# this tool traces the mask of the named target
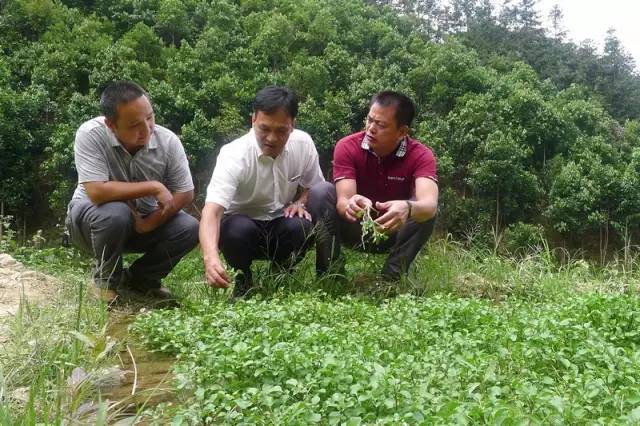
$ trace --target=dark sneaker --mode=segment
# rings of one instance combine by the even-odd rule
[[[144,291],[144,295],[157,299],[164,300],[170,300],[174,299],[172,292],[167,287],[162,286],[153,288]]]
[[[166,287],[163,286],[159,280],[147,280],[134,278],[128,269],[124,271],[121,286],[139,298],[148,298],[153,299],[164,306],[177,306],[177,301],[170,290]]]
[[[235,280],[235,284],[230,299],[232,303],[241,299],[247,299],[251,297],[251,293],[253,286],[251,274],[246,275],[241,271],[237,276]]]

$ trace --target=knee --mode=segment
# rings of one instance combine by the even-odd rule
[[[198,244],[199,240],[199,221],[192,216],[186,213],[182,212],[179,215],[181,232],[180,233],[181,237],[190,247],[194,247]]]
[[[93,225],[103,230],[124,235],[128,234],[132,228],[133,222],[133,217],[130,209],[126,203],[122,202],[110,202],[100,205],[95,210],[92,219]]]
[[[222,225],[220,231],[220,238],[221,244],[235,246],[247,243],[255,244],[259,237],[259,230],[252,220],[246,216],[240,215],[232,215],[231,217],[227,218]]]
[[[285,232],[292,237],[293,240],[302,243],[312,237],[313,224],[308,220],[302,218],[296,217],[286,219],[285,224]]]
[[[336,199],[336,193],[335,186],[329,182],[320,182],[310,188],[307,203],[308,208],[314,220],[318,220],[319,216],[325,216],[327,209],[335,209]]]
[[[314,185],[309,189],[308,202],[309,204],[314,203],[318,203],[324,201],[328,199],[336,199],[336,193],[335,186],[329,182],[324,181]]]
[[[413,229],[416,234],[422,237],[425,241],[429,239],[434,229],[436,220],[434,216],[433,218],[422,222],[413,222]]]

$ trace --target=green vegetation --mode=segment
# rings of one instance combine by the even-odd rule
[[[157,414],[173,417],[174,424],[230,423],[267,424],[367,424],[500,423],[506,421],[547,424],[640,420],[639,401],[640,359],[637,354],[640,303],[636,297],[592,295],[545,303],[512,300],[500,305],[477,299],[456,299],[442,295],[423,300],[404,296],[376,303],[346,297],[335,299],[302,294],[261,302],[242,303],[232,308],[223,302],[206,301],[183,311],[153,311],[138,320],[134,329],[151,347],[178,355],[176,366],[177,387],[188,396],[180,404],[156,409]]]
[[[179,402],[158,407],[150,415],[158,419],[169,417],[176,423],[327,424],[494,422],[509,420],[537,423],[624,422],[636,421],[638,398],[638,325],[637,273],[612,264],[603,270],[577,260],[560,267],[545,246],[508,258],[441,240],[420,257],[413,275],[398,286],[376,281],[374,274],[380,266],[380,257],[348,251],[346,282],[313,282],[313,255],[307,257],[293,276],[270,275],[266,263],[257,274],[261,297],[243,303],[227,304],[223,292],[202,299],[200,263],[179,265],[174,282],[185,297],[181,310],[151,312],[139,317],[132,331],[153,349],[176,356],[176,385],[182,394]]]
[[[0,198],[5,214],[17,218],[11,226],[22,235],[24,228],[35,230],[47,217],[60,223],[75,182],[72,153],[74,131],[81,122],[98,113],[97,101],[100,90],[109,80],[131,78],[147,87],[156,107],[157,121],[181,135],[195,176],[199,203],[220,146],[246,130],[253,94],[265,84],[287,84],[297,90],[302,100],[298,126],[312,134],[320,152],[323,168],[328,169],[333,146],[339,137],[361,128],[368,98],[379,89],[392,88],[406,92],[416,100],[419,110],[413,134],[433,148],[438,157],[443,207],[437,226],[458,238],[477,230],[498,233],[516,222],[538,226],[557,243],[601,250],[602,258],[624,244],[632,248],[638,229],[638,160],[640,156],[640,82],[635,65],[613,32],[608,35],[601,55],[589,44],[577,46],[564,40],[560,10],[555,11],[553,28],[545,33],[534,10],[535,0],[507,2],[499,8],[484,0],[424,1],[303,0],[238,1],[228,0],[114,0],[95,2],[37,0],[9,0],[0,6]]]
[[[138,317],[133,333],[151,348],[175,356],[175,401],[154,408],[141,406],[138,414],[154,421],[199,424],[208,420],[214,423],[353,423],[444,422],[497,422],[508,418],[543,423],[635,421],[638,401],[638,334],[637,261],[632,259],[600,268],[579,260],[556,261],[556,255],[540,242],[509,257],[447,240],[432,242],[408,278],[396,286],[376,279],[382,256],[347,251],[346,278],[315,281],[312,251],[291,275],[271,273],[267,263],[259,263],[255,275],[259,293],[251,301],[227,304],[229,292],[205,287],[200,253],[192,252],[165,280],[182,301],[181,309],[152,311]],[[128,403],[106,402],[89,379],[70,389],[72,373],[79,366],[91,377],[99,377],[104,367],[119,364],[113,357],[128,343],[108,336],[106,306],[87,297],[88,261],[71,250],[22,248],[13,254],[27,265],[52,273],[62,279],[62,292],[47,306],[24,305],[18,316],[9,323],[11,331],[0,352],[0,421],[11,424],[55,423],[81,417],[76,410],[84,403],[93,400],[97,411],[83,421],[115,421]]]
[[[60,279],[62,285],[54,298],[45,304],[30,303],[23,298],[16,316],[1,318],[0,351],[0,423],[14,425],[57,424],[64,419],[72,421],[78,408],[87,401],[95,400],[106,419],[107,403],[99,403],[88,381],[72,385],[69,378],[74,368],[81,367],[88,371],[94,371],[103,365],[112,347],[104,330],[108,316],[104,306],[87,296],[91,282],[86,272],[87,260],[74,251],[65,249],[49,249],[37,250],[23,247],[12,254],[26,265],[46,271]],[[14,280],[20,279],[16,272]]]
[[[373,244],[377,244],[387,239],[388,235],[382,232],[376,224],[373,219],[371,213],[373,210],[376,214],[379,212],[369,205],[359,212],[357,216],[360,218],[361,222],[362,234],[361,238],[362,242],[362,247],[365,249],[366,245],[365,241],[370,239]]]
[[[564,40],[560,10],[556,8],[551,32],[543,32],[531,0],[508,2],[497,10],[488,0],[416,1],[360,0],[113,0],[94,2],[71,0],[10,0],[0,3],[0,252],[9,252],[28,265],[61,278],[61,293],[44,306],[23,303],[0,347],[0,424],[54,424],[79,422],[79,407],[91,400],[95,403],[93,417],[81,420],[98,424],[114,421],[126,402],[107,404],[90,380],[74,379],[74,369],[81,368],[92,378],[109,365],[125,343],[109,340],[107,307],[87,297],[89,261],[73,250],[41,247],[54,230],[26,237],[32,227],[60,223],[75,183],[72,143],[77,125],[98,113],[97,98],[106,82],[129,77],[149,88],[159,122],[182,136],[199,194],[207,183],[219,146],[246,130],[252,96],[265,84],[289,84],[302,96],[298,125],[313,136],[326,169],[336,139],[361,127],[369,96],[388,87],[408,93],[420,106],[413,133],[438,155],[442,205],[438,223],[446,238],[432,242],[407,279],[393,286],[376,278],[381,257],[347,252],[346,275],[316,281],[311,252],[292,275],[275,274],[262,263],[254,275],[259,293],[250,302],[227,305],[228,292],[205,287],[200,256],[194,252],[165,280],[182,302],[181,308],[142,315],[132,328],[150,347],[176,356],[176,398],[171,405],[142,410],[151,421],[185,423],[442,423],[640,423],[638,356],[637,239],[640,205],[640,79],[634,64],[612,31],[601,55],[589,43],[576,46]],[[545,236],[574,247],[593,237],[603,262],[597,267],[549,245]]]

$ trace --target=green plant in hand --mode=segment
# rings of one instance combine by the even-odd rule
[[[380,231],[380,228],[378,224],[376,224],[371,215],[372,210],[378,213],[376,209],[369,205],[364,208],[364,209],[357,213],[358,217],[361,219],[362,237],[361,235],[362,242],[362,246],[365,247],[365,240],[369,237],[374,244],[382,242],[389,238],[388,235]]]

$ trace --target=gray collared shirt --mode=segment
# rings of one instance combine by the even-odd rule
[[[101,182],[114,181],[129,182],[158,181],[164,184],[170,192],[187,192],[194,188],[185,152],[179,138],[171,131],[157,124],[148,144],[133,155],[122,146],[113,133],[106,125],[104,117],[97,117],[82,124],[76,134],[74,147],[75,163],[78,174],[78,184],[72,199],[88,198],[83,184],[89,182]],[[141,214],[149,214],[157,208],[157,201],[154,197],[148,196],[136,199],[136,207]]]

